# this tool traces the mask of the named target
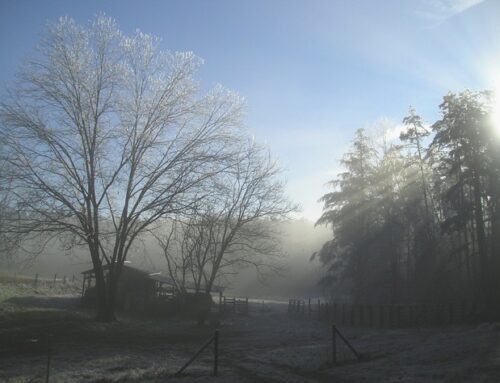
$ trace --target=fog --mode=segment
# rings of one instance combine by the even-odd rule
[[[323,292],[317,283],[323,275],[321,265],[317,260],[311,261],[311,255],[318,250],[331,236],[330,230],[324,226],[314,226],[314,223],[306,219],[297,219],[274,224],[279,227],[282,256],[276,260],[280,266],[280,271],[276,273],[269,271],[257,272],[255,268],[249,266],[241,268],[234,274],[227,276],[221,284],[226,288],[226,295],[247,296],[257,298],[278,298],[320,296]],[[19,254],[9,261],[4,261],[0,265],[1,269],[8,273],[30,276],[38,273],[40,278],[53,278],[56,273],[58,279],[66,276],[71,279],[74,274],[76,279],[81,279],[81,272],[92,268],[90,257],[85,247],[64,248],[64,244],[56,240],[47,244],[43,251],[35,256],[26,254]],[[130,265],[147,271],[167,273],[167,265],[163,253],[156,240],[150,237],[146,237],[138,241],[128,258]]]

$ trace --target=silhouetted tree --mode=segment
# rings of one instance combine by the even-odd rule
[[[287,200],[284,194],[284,185],[279,179],[280,169],[267,150],[252,141],[242,145],[237,155],[228,159],[225,169],[211,179],[210,194],[195,207],[187,221],[180,218],[168,235],[156,235],[164,251],[170,276],[180,281],[177,285],[184,285],[187,274],[196,291],[210,292],[216,280],[221,278],[226,272],[235,273],[235,268],[250,265],[258,270],[276,267],[276,257],[281,254],[276,222],[284,219],[297,208]]]
[[[475,92],[465,91],[458,94],[448,93],[440,104],[441,118],[428,129],[412,107],[403,121],[405,128],[401,134],[402,146],[394,145],[384,148],[380,160],[362,130],[357,132],[353,146],[341,162],[346,170],[330,183],[334,191],[323,196],[324,212],[318,223],[332,225],[333,239],[326,243],[317,255],[330,272],[322,283],[334,283],[341,276],[352,285],[352,300],[383,300],[393,302],[405,300],[436,301],[459,299],[473,300],[478,303],[485,318],[498,318],[500,307],[498,300],[500,269],[500,140],[495,136],[492,117],[493,94],[488,91]]]
[[[42,41],[39,58],[31,61],[21,74],[20,80],[0,107],[0,138],[5,149],[2,155],[16,175],[14,192],[18,208],[24,212],[19,219],[10,221],[9,232],[69,235],[75,245],[83,245],[88,248],[95,272],[98,295],[98,318],[106,321],[114,319],[115,293],[122,266],[134,241],[159,220],[186,209],[203,197],[202,186],[210,178],[222,170],[221,163],[234,148],[234,129],[240,122],[241,103],[238,97],[219,87],[205,95],[199,93],[193,76],[202,61],[191,53],[172,53],[159,50],[157,39],[140,31],[130,38],[120,32],[112,19],[101,16],[96,18],[86,27],[78,25],[71,18],[61,18],[57,23],[50,25]],[[109,276],[105,279],[104,266],[108,267]]]

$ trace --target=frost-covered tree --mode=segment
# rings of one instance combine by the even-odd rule
[[[240,122],[241,102],[237,96],[219,87],[206,94],[201,93],[193,76],[203,61],[190,52],[176,53],[160,50],[158,39],[138,31],[132,36],[124,36],[111,18],[100,16],[83,26],[68,18],[63,18],[48,27],[41,43],[38,56],[23,69],[17,82],[0,106],[0,139],[4,148],[1,160],[7,162],[16,176],[12,183],[17,206],[23,213],[5,223],[13,234],[65,234],[68,241],[88,248],[95,272],[98,297],[98,318],[106,321],[114,319],[115,293],[121,268],[135,240],[162,218],[178,213],[198,202],[205,194],[202,187],[206,181],[221,170],[221,161],[232,154],[236,128]],[[105,279],[103,267],[109,267],[109,278]]]
[[[281,253],[280,238],[276,223],[286,218],[288,214],[296,210],[296,206],[289,202],[285,196],[283,182],[279,179],[280,169],[270,155],[267,149],[252,141],[246,143],[235,156],[228,159],[225,169],[211,179],[210,195],[195,208],[189,220],[178,219],[165,234],[157,236],[166,258],[169,274],[174,280],[179,289],[183,289],[187,281],[194,285],[196,291],[210,292],[217,280],[227,273],[235,273],[239,267],[252,266],[259,271],[277,268],[276,259]]]

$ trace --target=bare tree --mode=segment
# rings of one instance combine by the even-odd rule
[[[6,260],[11,258],[11,257],[17,249],[19,244],[18,240],[18,236],[12,234],[8,232],[8,222],[14,219],[16,214],[15,203],[13,196],[13,182],[14,178],[8,163],[0,160],[0,260]],[[4,151],[2,146],[0,146],[0,154]]]
[[[191,53],[173,53],[160,51],[157,38],[140,32],[131,37],[123,36],[111,18],[99,16],[87,26],[77,25],[72,19],[63,18],[49,27],[41,44],[40,58],[29,63],[22,73],[8,100],[0,104],[0,138],[6,149],[3,158],[16,172],[14,194],[24,214],[14,222],[10,222],[10,230],[22,233],[69,234],[75,245],[87,245],[94,268],[98,298],[98,319],[111,321],[114,317],[115,291],[122,266],[134,241],[161,218],[176,214],[196,203],[204,196],[204,183],[221,171],[222,162],[229,153],[235,130],[240,121],[241,103],[237,96],[219,87],[201,96],[193,76],[203,61]],[[110,273],[107,279],[102,269],[106,264]]]
[[[197,291],[211,292],[216,280],[226,274],[235,272],[235,268],[247,265],[253,266],[258,270],[277,268],[276,257],[281,254],[280,237],[278,221],[282,220],[298,208],[287,200],[284,194],[284,184],[279,180],[280,170],[266,149],[252,142],[248,142],[229,162],[227,169],[212,178],[212,195],[208,196],[196,208],[193,218],[178,225],[176,233],[158,237],[164,252],[171,277],[185,282],[187,275]],[[167,239],[177,238],[177,246]]]

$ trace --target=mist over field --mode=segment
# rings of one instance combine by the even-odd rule
[[[318,276],[323,275],[319,261],[310,261],[313,253],[318,251],[331,234],[329,229],[322,226],[315,226],[312,222],[305,219],[298,219],[283,223],[276,223],[281,233],[281,245],[284,253],[277,260],[282,267],[278,275],[269,271],[259,274],[251,265],[236,271],[234,275],[227,276],[227,293],[231,295],[267,298],[279,298],[287,300],[291,296],[302,297],[321,296],[326,293],[318,284]],[[54,241],[47,245],[43,252],[34,256],[24,254],[10,261],[4,260],[1,264],[1,268],[4,273],[32,276],[38,273],[40,277],[49,279],[54,278],[54,273],[59,278],[74,276],[81,281],[81,272],[92,268],[85,249],[79,248],[65,250],[60,242]],[[161,272],[166,275],[167,269],[166,261],[161,249],[154,238],[150,237],[140,241],[136,246],[128,259],[133,266],[152,272]]]
[[[129,382],[494,382],[500,381],[500,1],[491,0],[353,1],[329,0],[249,0],[77,1],[0,1],[0,345],[0,382],[124,383]]]

